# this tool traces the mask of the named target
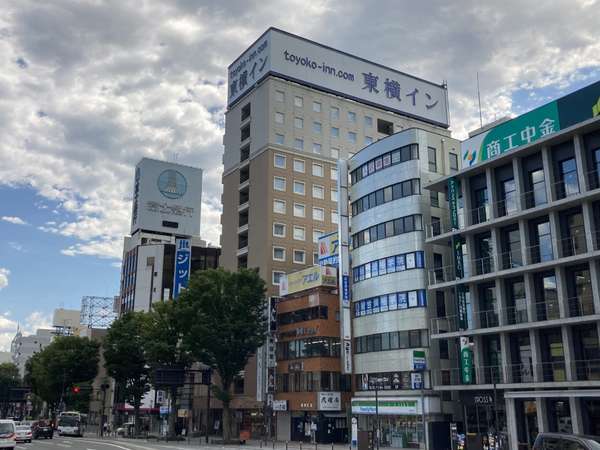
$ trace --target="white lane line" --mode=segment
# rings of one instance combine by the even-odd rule
[[[134,450],[129,447],[127,447],[120,445],[103,441],[92,440],[88,439],[79,439],[84,442],[102,445],[110,446],[118,448],[124,450]],[[154,448],[141,446],[142,445],[133,445],[128,443],[125,445],[130,445],[141,448],[147,450],[155,450]]]
[[[97,449],[88,448],[85,450],[95,450]]]

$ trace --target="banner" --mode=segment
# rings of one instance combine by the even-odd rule
[[[596,116],[600,113],[600,81],[595,83],[524,114],[502,123],[488,130],[462,142],[461,147],[463,162],[463,167],[468,167],[494,158],[502,154],[533,142]]]
[[[337,267],[338,263],[339,245],[338,232],[332,232],[332,233],[319,237],[318,244],[318,249],[319,265],[332,265]]]
[[[448,189],[448,198],[450,213],[450,218],[451,228],[454,230],[459,229],[458,206],[458,199],[460,190],[460,186],[458,180],[454,178],[449,178],[447,183]]]
[[[176,299],[183,289],[187,288],[191,269],[191,239],[176,239],[175,267],[174,270],[173,298]]]
[[[418,350],[414,350],[413,353],[413,370],[420,371],[425,370],[426,368],[426,358],[425,351]]]
[[[459,330],[466,330],[469,328],[467,298],[467,288],[463,285],[458,285],[456,288],[457,301],[458,321],[458,326]]]
[[[378,414],[383,415],[415,415],[421,413],[420,402],[416,400],[400,399],[380,399],[378,401]],[[375,399],[357,399],[353,398],[351,401],[352,414],[376,414],[376,403]]]
[[[461,237],[457,235],[452,236],[453,248],[453,252],[455,268],[455,275],[457,279],[462,279],[464,276],[463,253],[462,250],[463,241]]]
[[[461,357],[461,378],[463,384],[473,384],[473,356],[471,348],[468,337],[460,337]]]
[[[336,268],[327,266],[314,266],[296,272],[281,276],[279,288],[281,296],[289,295],[298,292],[321,286],[333,287],[337,287],[337,272]]]

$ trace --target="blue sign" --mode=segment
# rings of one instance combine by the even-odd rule
[[[162,195],[171,200],[178,199],[184,196],[187,190],[187,182],[184,176],[178,171],[171,169],[167,169],[160,174],[157,181],[158,188]]]
[[[343,305],[345,306],[349,306],[350,299],[350,295],[349,276],[347,275],[343,275],[342,278],[342,293]]]
[[[187,288],[191,269],[191,243],[190,239],[176,239],[175,267],[174,270],[173,298],[177,298],[183,289]]]

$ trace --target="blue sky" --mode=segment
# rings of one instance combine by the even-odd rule
[[[529,0],[508,0],[482,3],[476,0],[413,2],[342,0],[228,0],[220,3],[208,0],[146,0],[142,9],[136,0],[83,1],[79,0],[5,0],[0,9],[0,172],[0,219],[0,261],[0,350],[7,348],[19,322],[28,333],[49,322],[54,307],[79,307],[82,295],[117,295],[122,238],[128,232],[133,168],[142,157],[171,160],[204,168],[201,237],[215,244],[219,244],[223,124],[227,93],[226,66],[270,26],[274,26],[435,82],[448,81],[452,134],[460,139],[479,125],[475,77],[480,75],[484,123],[509,114],[521,113],[600,78],[597,0],[556,0],[551,4]]]

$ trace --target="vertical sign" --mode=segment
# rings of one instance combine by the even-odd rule
[[[457,302],[458,318],[458,324],[459,330],[464,330],[468,329],[468,319],[467,294],[467,289],[464,285],[460,285],[456,287]]]
[[[461,237],[457,235],[452,237],[453,249],[454,260],[455,266],[455,274],[456,278],[461,279],[464,277],[463,254],[462,249],[463,241]]]
[[[339,277],[338,275],[340,307],[341,311],[340,318],[340,326],[342,345],[341,351],[342,365],[342,373],[351,375],[352,371],[351,316],[350,310],[351,296],[349,271],[350,273],[349,234],[348,188],[348,160],[340,160],[338,163],[338,206],[339,210],[338,233],[338,251]]]
[[[173,294],[173,298],[176,299],[183,289],[187,288],[191,269],[191,239],[176,239],[175,267],[174,274]]]
[[[453,177],[448,179],[447,187],[448,189],[448,199],[450,211],[450,220],[452,229],[459,229],[458,209],[459,183],[456,178]]]
[[[472,373],[473,375],[473,357],[468,337],[461,336],[460,339],[461,366],[461,378],[463,384],[472,384],[473,382]]]
[[[413,370],[419,371],[426,370],[426,358],[425,351],[419,350],[414,350],[413,353]]]

